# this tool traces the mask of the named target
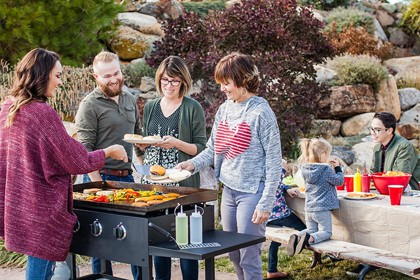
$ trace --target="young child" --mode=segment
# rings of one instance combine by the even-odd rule
[[[276,199],[271,215],[269,219],[268,225],[284,226],[285,227],[293,228],[300,231],[306,228],[305,224],[295,215],[287,205],[284,196],[286,192],[291,197],[297,196],[299,192],[298,188],[292,188],[282,183],[282,180],[281,180],[276,193]],[[274,278],[284,278],[288,276],[288,274],[284,272],[278,271],[277,267],[278,261],[278,250],[281,245],[279,242],[272,241],[269,248],[268,254],[268,258],[267,279]],[[283,159],[282,179],[285,174],[286,172],[285,167],[286,161]]]
[[[291,256],[302,251],[304,247],[330,239],[332,232],[332,223],[331,210],[340,208],[336,190],[336,186],[344,183],[344,175],[337,160],[333,160],[329,159],[332,147],[327,141],[321,138],[313,138],[311,139],[303,139],[300,144],[301,152],[301,156],[299,160],[302,163],[301,170],[306,189],[305,216],[307,229],[300,232],[296,235],[291,235],[287,247],[287,253]]]

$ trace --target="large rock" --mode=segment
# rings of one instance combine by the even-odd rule
[[[162,12],[160,8],[153,3],[148,3],[144,5],[138,10],[139,13],[155,17],[156,18],[161,18],[162,16]]]
[[[156,91],[155,80],[154,78],[150,77],[142,77],[141,79],[141,83],[139,88],[141,92],[143,92]]]
[[[152,45],[154,41],[158,40],[160,37],[153,35],[144,34],[127,26],[119,26],[116,36],[110,40],[109,45],[110,49],[114,52],[123,60],[131,60],[139,58],[144,57],[145,54],[148,48]]]
[[[339,134],[341,125],[341,121],[337,120],[324,120],[318,119],[312,121],[312,127],[311,134],[324,137],[324,138],[328,138],[332,136],[336,136]]]
[[[320,21],[325,23],[326,20],[325,20],[328,15],[328,12],[326,11],[314,9],[312,9],[313,17],[319,20]]]
[[[419,103],[420,103],[420,90],[419,90],[415,88],[404,88],[398,90],[399,97],[400,101],[400,106],[402,110],[406,110],[411,108]]]
[[[378,91],[376,95],[376,104],[375,111],[377,112],[386,111],[394,114],[397,119],[399,119],[401,114],[400,100],[399,99],[398,91],[395,79],[391,74],[388,79],[381,82]]]
[[[390,32],[390,36],[389,40],[395,45],[398,46],[407,46],[410,42],[410,36],[405,33],[401,28],[397,27],[390,27],[392,28],[388,28],[389,34]]]
[[[333,70],[325,67],[321,65],[314,65],[314,69],[316,70],[316,82],[320,84],[323,83],[325,83],[334,79],[337,77],[337,73]]]
[[[333,146],[332,149],[331,155],[334,155],[338,157],[343,160],[346,165],[349,166],[354,162],[355,156],[353,152],[353,151],[350,150],[343,146]]]
[[[395,58],[384,61],[384,65],[392,69],[397,72],[397,74],[396,78],[400,77],[407,73],[413,73],[420,72],[420,56],[410,56],[412,57]]]
[[[373,153],[373,149],[376,143],[374,142],[364,142],[356,144],[352,148],[352,150],[355,156],[355,160],[352,166],[353,170],[356,167],[360,168],[359,169],[364,166],[365,163],[367,165],[366,166],[369,170],[372,162]]]
[[[384,41],[388,41],[388,38],[386,34],[378,20],[375,17],[374,21],[375,33],[374,31],[375,38],[380,39]]]
[[[144,34],[148,34],[160,36],[164,35],[160,25],[157,21],[155,17],[135,12],[126,12],[124,13],[119,13],[117,19],[122,25],[130,27]]]
[[[405,138],[412,139],[420,136],[420,103],[416,105],[416,106],[409,110],[404,112],[403,113],[398,123],[399,127],[403,127],[401,129],[401,134],[403,134],[408,137]]]
[[[398,9],[396,5],[395,4],[385,3],[381,3],[381,8],[384,9],[387,13],[392,14],[396,12],[397,12]]]
[[[369,130],[368,129],[370,126],[372,120],[375,113],[365,113],[363,114],[357,115],[350,118],[344,121],[341,127],[341,134],[344,136],[352,136],[364,134],[369,134]]]
[[[368,85],[361,84],[357,85],[336,86],[331,88],[331,95],[329,96],[326,95],[321,98],[320,102],[320,106],[325,112],[330,104],[330,111],[317,118],[330,118],[334,119],[339,118],[350,117],[359,114],[369,112],[374,112],[375,108],[375,96],[372,87]]]
[[[160,1],[156,4],[160,9],[162,13],[162,17],[166,19],[175,19],[177,18],[184,13],[185,9],[181,3],[175,0],[162,0],[164,1]]]
[[[380,23],[382,27],[385,27],[393,25],[394,21],[395,21],[393,17],[386,12],[387,11],[378,10],[376,16],[376,17]]]
[[[414,139],[418,138],[419,134],[419,125],[413,124],[397,124],[396,131],[402,136],[407,139]]]

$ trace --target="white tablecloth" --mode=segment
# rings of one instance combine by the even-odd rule
[[[402,198],[400,206],[391,206],[388,195],[378,195],[378,198],[369,200],[350,200],[340,197],[346,193],[343,191],[339,191],[340,203],[340,209],[333,211],[333,239],[351,242],[372,247],[420,257],[420,197],[404,196]],[[298,198],[291,198],[286,195],[288,204],[304,222],[304,212],[305,194],[301,193]]]

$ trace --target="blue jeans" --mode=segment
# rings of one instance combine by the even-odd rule
[[[29,280],[50,280],[53,274],[53,269],[55,262],[56,261],[51,261],[35,257],[29,256],[28,256],[26,268],[26,279]]]
[[[260,199],[261,199],[264,187],[264,182],[261,182],[256,194],[242,192],[231,189],[225,185],[222,194],[221,209],[221,213],[223,228],[224,231],[235,232],[260,236],[265,236],[266,223],[254,224],[252,221],[252,216]],[[229,257],[233,264],[238,278],[240,280],[262,280],[262,272],[261,251],[262,243],[233,251],[229,253]]]
[[[114,181],[127,182],[134,183],[134,178],[131,174],[123,177],[116,176],[105,174],[100,174],[103,180],[108,181]],[[100,274],[102,272],[101,269],[101,260],[100,258],[92,257],[91,260],[92,269],[92,273],[96,274]],[[141,267],[133,266],[132,264],[132,268],[131,268],[134,280],[137,280],[141,279]],[[110,261],[106,259],[106,266],[105,273],[109,275],[113,275],[112,266]],[[87,183],[91,181],[88,175],[86,174],[84,175],[83,176],[83,183]]]
[[[310,212],[306,212],[305,215],[307,229],[300,232],[299,235],[302,236],[306,232],[312,236],[314,240],[313,244],[322,242],[331,238],[332,234],[332,216],[330,210],[326,210],[324,211]]]
[[[155,273],[155,280],[171,280],[171,258],[167,257],[154,257]],[[196,260],[180,259],[180,262],[183,280],[198,280],[198,261]]]
[[[306,229],[306,227],[304,223],[292,212],[290,215],[284,218],[276,219],[271,221],[266,225],[273,225],[286,227],[293,228],[300,231]],[[278,260],[278,250],[281,245],[280,243],[273,241],[272,241],[269,248],[268,255],[268,266],[267,271],[271,273],[279,271],[277,270]]]

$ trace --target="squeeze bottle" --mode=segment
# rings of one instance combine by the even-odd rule
[[[190,219],[190,243],[193,244],[202,244],[203,240],[202,227],[202,217],[201,213],[197,210],[197,205],[195,205],[195,211],[191,214]]]
[[[178,245],[187,245],[188,243],[188,219],[186,215],[187,214],[183,212],[183,208],[182,205],[178,204],[179,205],[175,208],[175,212],[180,205],[180,213],[179,211],[177,215],[176,213],[175,225],[176,237],[176,241]]]
[[[358,168],[356,172],[357,173],[355,173],[353,178],[354,186],[354,192],[361,192],[362,190],[362,176]]]
[[[369,193],[370,191],[370,177],[367,173],[366,164],[364,164],[364,167],[362,177],[362,192]]]

